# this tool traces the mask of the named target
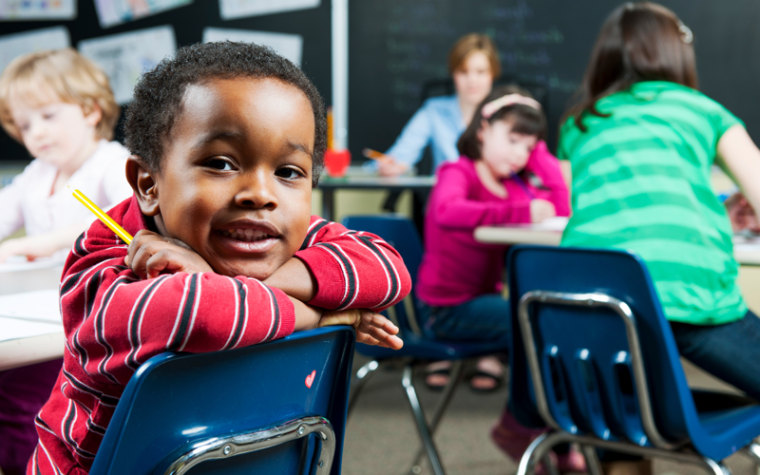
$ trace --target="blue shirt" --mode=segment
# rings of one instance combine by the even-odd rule
[[[426,146],[430,145],[433,157],[433,174],[441,164],[447,161],[456,161],[460,155],[456,145],[458,138],[465,129],[458,100],[457,95],[429,98],[413,116],[406,125],[393,145],[386,153],[400,162],[407,164],[411,167],[419,161]]]

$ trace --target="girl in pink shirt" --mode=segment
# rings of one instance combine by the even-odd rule
[[[438,170],[436,184],[431,193],[425,220],[425,250],[417,278],[416,292],[422,303],[421,318],[425,332],[440,339],[457,340],[510,340],[511,326],[509,301],[502,295],[502,277],[506,246],[480,243],[474,239],[474,228],[484,225],[538,222],[551,217],[569,215],[569,194],[558,161],[548,150],[544,140],[546,120],[537,102],[515,87],[495,89],[481,104],[457,145],[461,156],[458,161],[444,164]],[[496,389],[502,379],[503,368],[499,358],[492,356],[479,360],[470,384],[476,390]],[[510,424],[494,436],[502,449],[512,456],[519,456],[535,434],[521,430],[506,411]],[[432,377],[447,369],[442,361],[428,367]],[[506,435],[506,443],[502,443],[501,435]]]

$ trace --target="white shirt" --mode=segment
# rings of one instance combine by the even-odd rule
[[[7,186],[0,190],[0,240],[25,227],[26,235],[36,235],[46,233],[72,224],[92,222],[95,218],[92,212],[75,199],[69,190],[64,187],[54,194],[50,194],[58,169],[44,162],[35,159]],[[118,142],[101,140],[94,154],[72,175],[67,183],[73,188],[79,189],[97,205],[106,210],[130,196],[133,192],[125,177],[125,164],[130,152]]]

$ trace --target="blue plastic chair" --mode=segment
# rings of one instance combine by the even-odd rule
[[[433,437],[439,423],[462,375],[463,363],[468,359],[508,351],[510,340],[490,342],[474,341],[448,341],[429,338],[419,331],[414,315],[419,305],[413,290],[406,300],[392,307],[388,313],[400,328],[400,336],[404,342],[404,347],[399,351],[357,343],[357,352],[372,359],[356,371],[350,397],[349,413],[369,377],[382,365],[401,364],[403,368],[401,382],[412,412],[421,442],[422,448],[415,458],[413,470],[419,470],[417,464],[423,454],[427,454],[433,473],[443,474],[444,470]],[[393,214],[377,215],[358,215],[344,217],[343,224],[349,229],[369,232],[379,236],[394,247],[402,256],[411,276],[415,280],[422,255],[422,244],[416,228],[409,218]],[[452,361],[450,382],[444,389],[429,423],[419,401],[413,378],[415,366],[441,360]]]
[[[529,473],[538,459],[559,442],[580,443],[592,473],[600,473],[595,447],[701,465],[716,474],[729,473],[720,461],[744,447],[757,463],[760,449],[752,440],[760,434],[760,406],[743,397],[719,392],[691,390],[688,386],[672,332],[665,318],[646,266],[640,258],[626,251],[515,245],[508,254],[508,279],[514,314],[510,383],[511,406],[516,417],[527,425],[551,427],[551,431],[534,441],[521,459],[517,474]],[[703,408],[699,401],[709,401]]]
[[[348,388],[355,342],[353,328],[342,326],[333,326],[295,333],[283,339],[234,350],[199,354],[160,354],[146,361],[131,378],[117,406],[91,469],[91,474],[126,475],[155,473],[174,474],[248,473],[339,474],[347,409]]]

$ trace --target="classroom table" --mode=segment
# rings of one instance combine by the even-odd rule
[[[7,266],[0,266],[0,370],[33,364],[61,357],[64,349],[64,334],[57,302],[58,288],[62,267],[60,262],[37,263],[26,266],[15,266],[12,270]]]
[[[474,236],[477,241],[498,244],[526,244],[559,245],[566,220],[561,218],[555,218],[544,223],[503,225],[499,226],[480,226],[475,229]],[[734,255],[740,265],[747,266],[760,266],[760,237],[736,236],[734,240]]]
[[[330,177],[325,173],[320,179],[317,189],[322,191],[322,217],[329,220],[335,219],[335,194],[340,190],[376,190],[401,191],[430,190],[435,182],[435,176],[404,175],[395,177],[384,177],[368,173],[359,167],[350,167],[345,176],[341,177]]]

